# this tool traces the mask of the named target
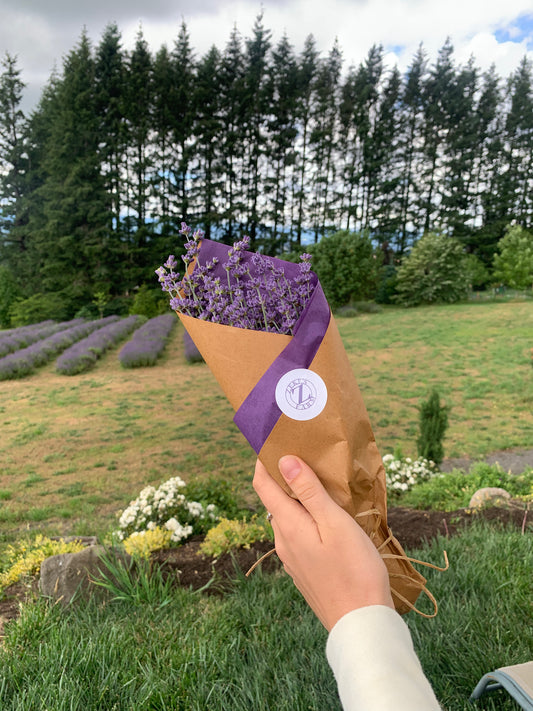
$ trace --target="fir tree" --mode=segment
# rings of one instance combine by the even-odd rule
[[[195,107],[195,121],[194,126],[196,161],[194,172],[198,177],[198,185],[195,192],[195,196],[199,217],[199,221],[203,226],[207,238],[213,238],[212,229],[218,222],[218,212],[221,201],[222,188],[220,158],[217,151],[217,142],[221,132],[220,103],[219,86],[217,80],[221,58],[218,50],[214,45],[202,60],[198,63],[193,103]]]
[[[28,159],[27,148],[27,123],[21,105],[25,85],[22,81],[15,57],[7,53],[2,61],[3,72],[0,76],[0,245],[0,258],[12,263],[14,267],[27,249],[27,214],[25,204],[27,185]]]

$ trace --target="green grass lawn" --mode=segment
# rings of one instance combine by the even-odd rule
[[[117,514],[147,483],[159,483],[177,473],[185,479],[215,475],[233,481],[252,504],[256,501],[250,485],[255,456],[232,421],[233,412],[205,364],[186,365],[183,354],[182,333],[178,327],[160,363],[153,368],[121,369],[116,350],[107,353],[92,372],[71,377],[56,374],[52,363],[26,379],[0,382],[0,531],[40,530],[55,533],[98,534],[113,527]],[[417,407],[430,388],[437,388],[451,409],[445,445],[446,455],[480,457],[493,450],[533,446],[533,373],[531,353],[533,342],[533,302],[511,302],[396,309],[337,320],[382,453],[401,447],[405,455],[414,454],[419,421]]]
[[[209,597],[184,590],[164,591],[158,603],[146,604],[90,602],[65,611],[43,600],[24,607],[21,619],[9,625],[0,656],[0,707],[5,711],[47,709],[55,711],[148,710],[219,711],[340,710],[335,684],[324,655],[326,634],[285,574],[263,575],[259,572],[249,579],[239,578],[234,591],[223,597]],[[469,710],[468,697],[482,674],[497,667],[533,659],[533,636],[526,632],[532,618],[533,538],[516,531],[497,530],[478,523],[458,537],[440,540],[420,551],[411,551],[417,557],[440,564],[445,548],[452,564],[448,572],[428,571],[428,586],[439,602],[439,615],[430,621],[410,612],[406,617],[423,667],[445,709],[453,711]],[[510,711],[517,707],[500,691],[477,707],[489,711]]]

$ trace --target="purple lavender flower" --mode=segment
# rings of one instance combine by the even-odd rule
[[[175,317],[171,314],[165,314],[151,319],[135,331],[132,337],[123,347],[119,353],[118,357],[123,367],[153,366],[162,353],[168,341],[168,337],[176,322]]]
[[[86,322],[80,319],[62,324],[63,330],[41,339],[22,349],[16,351],[0,359],[0,380],[10,379],[22,377],[31,373],[38,367],[44,364],[73,344],[104,325],[119,319],[116,315],[102,320]]]
[[[182,257],[186,271],[182,278],[174,270],[176,263],[172,254],[163,267],[156,270],[162,289],[170,295],[170,305],[173,310],[200,319],[241,328],[278,333],[292,334],[295,326],[312,294],[316,278],[311,271],[311,255],[303,253],[297,275],[289,280],[278,261],[257,253],[251,255],[246,251],[249,245],[249,238],[245,237],[228,249],[227,260],[222,266],[226,273],[225,280],[212,274],[217,262],[216,258],[206,264],[200,264],[198,260],[203,232],[199,230],[194,231],[183,222],[180,232],[188,240],[185,244],[186,254]]]
[[[138,315],[134,315],[108,324],[95,331],[90,335],[67,349],[56,361],[56,370],[62,374],[71,375],[83,372],[91,368],[105,351],[116,344],[135,329],[140,326],[144,319]]]
[[[40,340],[47,338],[57,332],[63,331],[73,326],[83,323],[83,319],[74,319],[67,322],[56,323],[52,321],[46,321],[0,333],[0,357],[19,350],[28,346]]]

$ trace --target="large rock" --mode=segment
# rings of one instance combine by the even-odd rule
[[[477,490],[472,496],[469,504],[469,508],[479,508],[489,506],[495,506],[509,503],[511,496],[505,489],[497,487],[486,487]]]
[[[52,556],[44,560],[41,566],[39,585],[40,593],[64,605],[68,605],[74,599],[85,599],[96,592],[103,592],[104,588],[91,582],[95,579],[102,579],[102,573],[112,578],[112,574],[105,562],[100,556],[107,551],[102,545],[93,545],[75,553],[68,553]],[[130,557],[121,553],[121,557],[128,566],[130,563]]]

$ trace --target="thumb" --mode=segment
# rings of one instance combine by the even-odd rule
[[[293,455],[288,455],[281,458],[278,463],[279,470],[287,484],[301,503],[317,523],[323,521],[331,507],[336,507],[336,505],[330,497],[315,473],[304,461]]]

